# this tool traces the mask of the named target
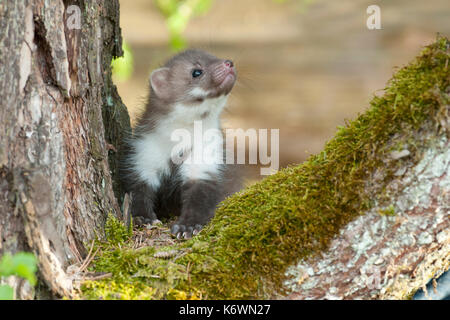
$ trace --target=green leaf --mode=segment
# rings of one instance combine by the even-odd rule
[[[124,40],[122,48],[124,52],[124,56],[113,60],[111,64],[112,66],[112,70],[114,77],[118,80],[123,82],[129,79],[133,73],[134,69],[134,60],[132,52],[130,48]]]
[[[170,32],[175,33],[181,33],[186,29],[188,21],[189,21],[190,17],[190,15],[186,15],[181,12],[176,12],[176,13],[170,16],[167,20],[167,25],[168,27]]]
[[[36,259],[33,254],[24,252],[19,252],[13,256],[7,252],[0,261],[0,276],[5,277],[9,276],[14,275],[21,277],[29,281],[31,285],[36,285],[36,280],[35,273],[37,270],[37,263]]]
[[[20,252],[13,256],[14,273],[18,276],[28,280],[33,287],[36,283],[35,273],[37,270],[37,262],[35,257],[32,253]]]
[[[13,300],[14,298],[14,292],[12,288],[10,286],[6,285],[0,285],[0,300]]]
[[[11,275],[14,273],[14,269],[12,255],[8,253],[7,253],[1,258],[0,263],[0,276],[4,276],[6,277]]]
[[[178,1],[174,0],[154,0],[156,6],[161,12],[165,17],[172,15],[177,9],[178,5]]]
[[[183,37],[179,34],[172,34],[170,40],[170,44],[171,48],[175,51],[179,51],[184,49],[187,45],[186,42]]]
[[[199,0],[193,9],[195,14],[197,15],[201,15],[207,13],[210,9],[213,1],[211,0]]]

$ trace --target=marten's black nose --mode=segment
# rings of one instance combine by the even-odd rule
[[[230,60],[225,60],[224,64],[225,64],[226,67],[231,68],[234,66],[233,62]]]

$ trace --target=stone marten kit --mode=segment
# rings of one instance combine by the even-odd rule
[[[237,77],[235,66],[231,60],[220,59],[206,52],[199,50],[187,50],[173,57],[162,67],[153,71],[150,76],[150,95],[143,114],[139,119],[128,144],[128,151],[124,165],[128,191],[132,197],[131,214],[147,223],[151,223],[159,218],[178,216],[170,231],[179,238],[189,238],[198,233],[205,224],[213,217],[217,204],[226,197],[239,189],[239,182],[232,165],[226,164],[223,137],[220,121],[220,117]],[[199,126],[202,134],[198,134]],[[215,133],[209,135],[204,132]]]

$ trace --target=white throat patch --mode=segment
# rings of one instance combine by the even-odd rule
[[[145,181],[152,188],[157,189],[160,185],[161,176],[170,174],[170,163],[173,150],[178,141],[172,141],[172,132],[182,129],[190,133],[192,144],[185,144],[186,152],[193,154],[195,153],[194,134],[194,123],[201,121],[203,132],[213,129],[220,133],[220,115],[226,104],[228,96],[223,95],[217,98],[206,99],[202,102],[194,106],[179,104],[174,105],[173,109],[170,113],[159,119],[155,127],[151,132],[143,134],[132,142],[135,152],[131,159],[131,165],[133,170],[141,180]],[[219,174],[221,165],[223,162],[223,139],[210,139],[206,137],[206,139],[201,138],[203,149],[215,150],[212,155],[201,161],[187,161],[180,164],[180,171],[183,181],[202,179],[211,179],[212,175]],[[195,88],[190,92],[192,96],[201,98],[206,96],[206,92],[199,88]]]

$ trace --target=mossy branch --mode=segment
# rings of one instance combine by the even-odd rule
[[[158,250],[173,253],[163,254],[151,247],[135,250],[129,241],[119,246],[100,242],[103,253],[94,262],[93,270],[113,273],[110,279],[86,282],[82,288],[82,296],[89,298],[219,298],[232,299],[265,298],[291,294],[290,298],[389,298],[406,298],[432,277],[447,269],[450,243],[448,211],[449,193],[449,136],[450,43],[445,37],[438,37],[435,43],[425,48],[418,58],[397,72],[389,82],[383,96],[373,98],[367,111],[341,128],[320,153],[311,157],[300,165],[287,168],[253,185],[225,200],[218,209],[215,218],[200,234],[190,241]],[[399,275],[420,280],[397,286]],[[425,263],[432,255],[440,264]],[[368,272],[370,265],[378,268],[376,272]],[[399,294],[387,295],[394,291]]]

